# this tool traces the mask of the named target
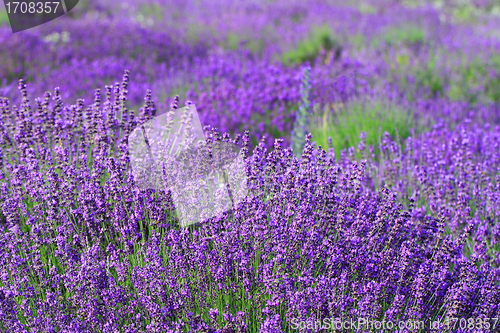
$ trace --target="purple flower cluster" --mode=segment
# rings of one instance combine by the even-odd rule
[[[452,24],[432,7],[411,9],[384,1],[367,1],[367,9],[327,5],[319,1],[230,4],[226,1],[212,1],[203,10],[192,1],[185,1],[123,1],[118,9],[103,1],[93,2],[54,22],[16,35],[0,26],[0,110],[0,330],[10,332],[294,332],[293,323],[337,318],[344,320],[406,321],[441,322],[441,331],[467,331],[462,327],[449,329],[446,319],[463,318],[476,324],[492,319],[481,331],[498,331],[500,312],[500,122],[495,90],[497,71],[495,59],[500,43],[484,31],[499,24],[491,21],[479,28]],[[183,228],[171,188],[145,190],[132,173],[133,156],[128,136],[156,116],[181,109],[179,98],[196,104],[210,150],[228,144],[242,149],[249,195],[226,211]],[[295,116],[299,110],[363,99],[383,98],[415,111],[425,130],[399,140],[381,132],[377,156],[364,131],[358,144],[335,153],[334,146],[320,147],[308,133],[298,155],[289,145],[294,124],[305,131],[308,122]],[[322,48],[314,63],[290,66],[280,61],[282,54],[306,44],[312,26],[331,26],[340,54]],[[415,31],[401,29],[407,21],[421,26]],[[308,77],[304,78],[303,65],[309,66]],[[108,84],[123,74],[121,82]]]

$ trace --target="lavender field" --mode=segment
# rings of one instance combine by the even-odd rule
[[[94,333],[189,332],[500,332],[500,5],[494,0],[461,1],[371,0],[122,0],[81,0],[76,8],[63,17],[26,31],[12,33],[3,4],[0,15],[0,332]],[[173,187],[143,188],[134,174],[130,134],[162,114],[170,120],[195,106],[206,138],[196,143],[208,148],[210,159],[223,144],[239,147],[247,189],[241,200],[235,200],[234,183],[226,182],[231,201],[230,209],[188,225],[181,224]],[[201,165],[202,159],[182,157],[186,165]],[[187,136],[195,125],[183,113]],[[186,138],[181,143],[190,149],[196,144]],[[209,204],[217,207],[219,191]]]

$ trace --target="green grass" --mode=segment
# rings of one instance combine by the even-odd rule
[[[285,65],[293,65],[302,64],[308,61],[313,65],[315,61],[320,54],[322,50],[335,53],[335,57],[339,57],[342,47],[339,37],[334,34],[330,27],[323,25],[324,26],[314,27],[308,37],[301,41],[296,48],[293,48],[282,55],[281,60]]]
[[[139,14],[141,14],[145,17],[149,17],[154,18],[154,19],[159,21],[164,19],[164,12],[165,8],[164,8],[158,4],[152,3],[154,4],[144,4],[140,5],[139,12]]]
[[[387,53],[385,57],[386,62],[390,64],[387,77],[389,82],[397,84],[399,88],[405,91],[407,99],[411,102],[418,96],[422,97],[422,89],[427,89],[425,98],[434,98],[438,96],[445,96],[447,89],[447,83],[450,79],[442,74],[442,65],[437,62],[446,54],[442,52],[434,51],[424,60],[417,60],[410,50],[400,50],[394,56],[390,56]],[[413,78],[412,82],[408,82],[409,75]]]
[[[242,48],[250,50],[254,55],[261,56],[266,44],[266,43],[263,37],[257,38],[252,38],[230,31],[226,36],[226,40],[221,44],[225,50],[231,50],[233,51]]]
[[[421,28],[417,26],[413,25],[410,25],[402,27],[391,27],[384,33],[380,37],[375,38],[372,42],[376,49],[384,43],[386,47],[405,45],[413,45],[421,43],[425,43],[427,40],[427,35],[425,31]]]
[[[361,33],[358,32],[358,33],[354,35],[350,38],[350,42],[351,46],[354,50],[358,50],[358,51],[364,48],[365,47],[367,42],[365,36]]]
[[[1,9],[0,12],[0,26],[2,26],[9,23],[9,21],[7,13],[5,10]]]
[[[434,50],[428,60],[416,64],[411,62],[411,55],[406,53],[398,53],[393,61],[389,76],[392,80],[396,80],[400,86],[406,89],[408,101],[412,101],[418,93],[414,88],[428,88],[428,98],[434,98],[438,96],[445,96],[455,101],[465,101],[474,105],[478,103],[500,103],[500,53],[492,53],[487,60],[476,57],[470,59],[464,56],[455,64],[451,63],[452,55],[445,51]],[[407,75],[413,76],[414,82],[410,84],[407,83]],[[443,65],[438,65],[439,61]],[[452,75],[448,74],[453,71]]]
[[[358,10],[363,14],[372,14],[376,13],[376,8],[370,4],[368,3],[363,2],[358,5]]]
[[[376,156],[378,156],[378,147],[380,135],[387,131],[395,139],[397,133],[402,141],[411,135],[411,127],[419,131],[418,124],[413,114],[393,104],[382,101],[353,101],[345,105],[326,106],[323,108],[316,107],[314,119],[311,123],[310,127],[310,131],[313,135],[313,141],[320,145],[325,149],[328,147],[328,137],[331,137],[333,147],[337,156],[342,149],[347,149],[350,147],[355,147],[357,152],[361,132],[366,132],[365,146],[365,150],[368,151],[370,145],[374,146]]]
[[[500,54],[494,52],[487,61],[477,58],[470,60],[463,58],[457,70],[459,74],[457,79],[451,81],[449,92],[449,97],[453,100],[464,100],[474,104],[478,102],[492,102],[496,103],[500,102],[500,73]],[[492,76],[491,74],[494,70],[497,74]]]
[[[188,24],[185,31],[185,41],[188,43],[194,44],[203,42],[205,38],[210,37],[216,38],[220,38],[220,34],[214,26],[203,24],[200,22],[193,22]]]
[[[432,4],[436,8],[450,15],[453,20],[458,23],[477,23],[481,21],[485,15],[489,15],[498,17],[500,14],[500,7],[497,1],[490,1],[488,5],[479,7],[475,5],[473,0],[447,0],[445,5],[443,4],[443,0],[430,0],[426,2]],[[425,5],[426,1],[418,0],[403,0],[402,4],[408,7],[413,8]]]
[[[421,85],[430,88],[430,93],[432,97],[437,97],[438,94],[443,95],[444,93],[444,87],[445,83],[442,77],[436,69],[437,65],[437,57],[433,54],[430,58],[426,63],[421,71],[416,71],[416,81],[422,84]]]

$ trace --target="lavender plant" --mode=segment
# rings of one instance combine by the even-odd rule
[[[500,122],[495,92],[499,41],[490,33],[499,27],[495,19],[478,26],[451,24],[441,11],[429,7],[411,8],[383,1],[366,1],[350,6],[341,1],[254,1],[250,2],[204,1],[138,0],[113,3],[97,0],[78,7],[75,14],[16,36],[0,26],[0,147],[0,331],[15,332],[293,332],[299,330],[320,331],[306,324],[330,318],[423,322],[412,331],[428,332],[432,322],[442,331],[466,331],[450,328],[454,318],[463,318],[486,331],[495,332],[494,319],[500,316],[499,272]],[[188,132],[196,127],[183,112],[177,93],[182,93],[188,107],[195,103],[207,137],[199,144],[210,153],[179,155],[184,168],[218,166],[217,152],[230,145],[242,150],[241,166],[249,189],[241,201],[228,189],[232,205],[210,207],[217,213],[189,225],[181,222],[171,173],[163,175],[165,186],[145,188],[133,172],[136,159],[131,134],[164,115],[167,127],[179,120],[185,127],[183,144],[196,150]],[[336,108],[336,121],[321,117],[320,122],[309,121],[313,103]],[[342,52],[321,52],[321,36],[341,39]],[[362,106],[363,100],[388,101],[393,108]],[[298,45],[302,47],[285,66],[279,58]],[[324,26],[327,32],[307,42],[313,26]],[[410,22],[414,30],[385,34]],[[238,180],[226,176],[224,182],[232,189]],[[122,81],[109,85],[126,68]],[[406,119],[408,110],[414,110],[414,118]],[[147,176],[157,168],[142,169]],[[371,330],[363,326],[350,332]]]

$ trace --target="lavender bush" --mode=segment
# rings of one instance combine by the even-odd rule
[[[328,331],[304,324],[330,319],[424,323],[408,331],[429,332],[432,323],[439,322],[436,331],[498,331],[494,318],[500,317],[500,126],[495,53],[500,44],[498,38],[486,34],[485,28],[499,25],[490,15],[482,26],[449,21],[446,13],[429,6],[414,8],[382,1],[357,1],[348,6],[336,1],[277,2],[256,1],[228,5],[227,1],[213,1],[204,10],[194,2],[148,1],[124,1],[118,8],[103,0],[83,4],[70,16],[13,36],[0,26],[0,120],[0,330],[8,332],[261,332]],[[206,137],[198,143],[209,153],[183,155],[181,163],[194,173],[221,162],[215,153],[228,146],[241,151],[242,169],[248,191],[236,200],[232,180],[226,180],[231,205],[212,207],[217,213],[194,223],[183,223],[171,173],[158,180],[163,186],[145,187],[133,169],[137,162],[132,136],[163,115],[171,126],[183,100],[187,110],[195,104]],[[194,149],[190,134],[198,126],[186,117],[177,120],[185,126],[185,145]],[[465,319],[468,327],[454,326],[449,318]],[[226,195],[214,190],[215,202],[227,202]],[[372,331],[376,329],[362,327],[343,331]],[[409,30],[400,30],[403,22],[411,22]],[[152,166],[141,174],[157,171]],[[326,27],[315,35],[315,27]]]

